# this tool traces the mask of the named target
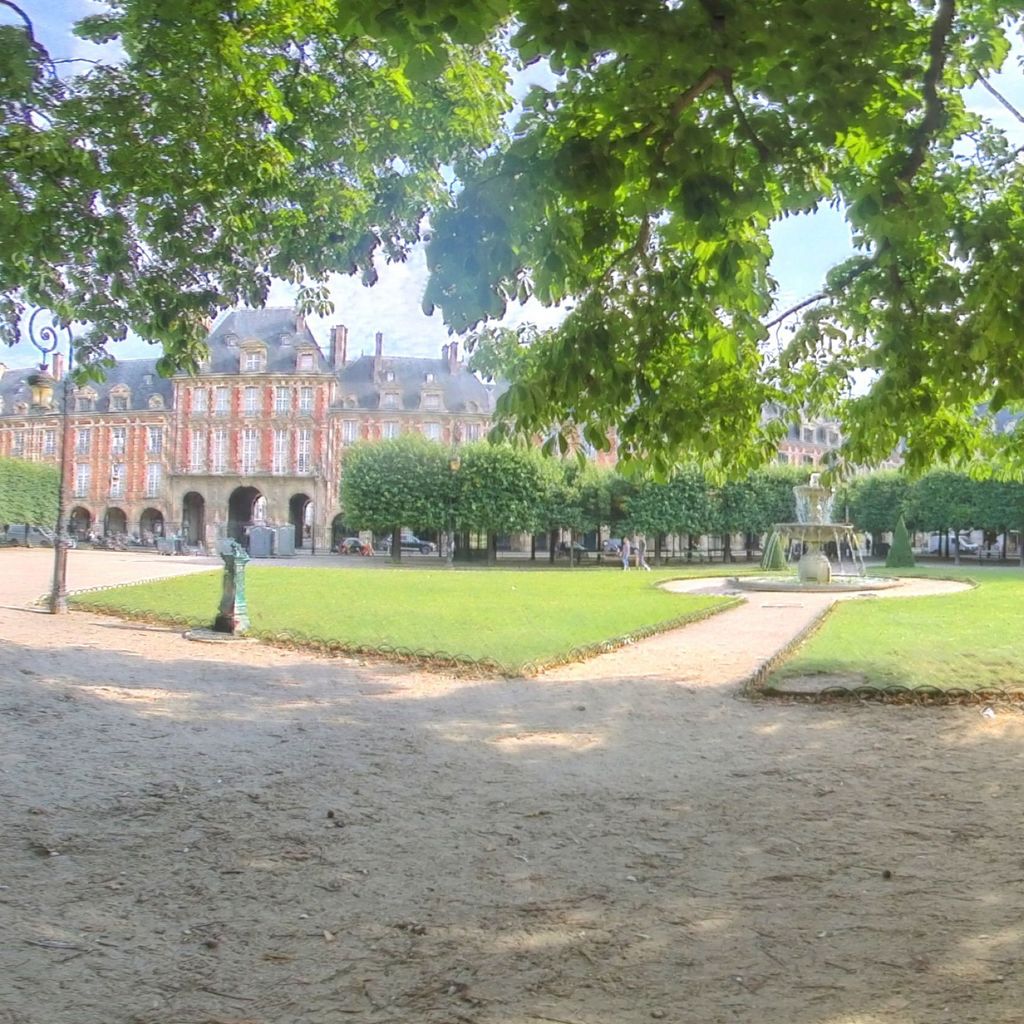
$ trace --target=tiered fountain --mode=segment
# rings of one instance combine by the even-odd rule
[[[859,541],[851,524],[832,522],[833,493],[821,484],[819,474],[812,474],[808,483],[794,487],[797,522],[776,524],[774,528],[782,542],[799,543],[801,551],[796,575],[738,577],[735,582],[741,589],[756,590],[849,591],[885,589],[899,585],[899,580],[867,576]],[[825,546],[830,542],[835,544],[839,572],[833,572],[833,566],[825,552]],[[848,552],[851,572],[844,566],[844,552]]]

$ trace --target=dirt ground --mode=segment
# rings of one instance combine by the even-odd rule
[[[1018,1024],[1024,1017],[1024,849],[1021,838],[1024,717],[1011,709],[826,706],[748,701],[737,696],[738,681],[793,608],[777,598],[533,680],[463,680],[352,660],[329,660],[243,643],[189,643],[176,632],[80,613],[54,618],[24,605],[47,587],[48,552],[0,552],[0,1024],[333,1024],[344,1021],[486,1024],[617,1024],[656,1020],[686,1024]],[[72,587],[202,568],[210,563],[103,552],[71,552]],[[718,634],[707,647],[697,629]]]

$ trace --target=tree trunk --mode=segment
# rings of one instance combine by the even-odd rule
[[[487,532],[487,563],[490,567],[496,565],[497,559],[497,534],[493,532]]]
[[[569,563],[571,569],[577,567],[577,556],[574,548],[575,532],[571,527],[569,530]]]
[[[557,531],[551,529],[548,533],[549,563],[554,564],[556,558],[557,548]]]
[[[657,565],[663,564],[661,560],[664,535],[660,532],[656,532],[655,537],[655,561]]]
[[[401,527],[397,526],[392,529],[391,550],[391,561],[398,564],[401,560]]]
[[[531,538],[530,557],[531,561],[536,561],[536,535],[531,533]]]
[[[722,535],[722,557],[723,563],[729,563],[733,561],[731,549],[731,534],[726,533]]]

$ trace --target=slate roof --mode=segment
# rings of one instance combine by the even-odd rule
[[[431,411],[454,413],[477,412],[488,415],[493,412],[495,392],[464,366],[458,363],[453,371],[447,360],[439,358],[395,357],[382,357],[379,377],[374,376],[375,357],[364,355],[347,364],[338,374],[339,380],[337,407],[349,407],[350,398],[355,398],[356,409],[365,410],[380,409],[382,392],[399,392],[399,409],[390,411],[419,411],[424,390],[441,394],[441,409]],[[427,374],[433,374],[433,380],[428,383]],[[387,380],[388,373],[393,374],[393,380]]]
[[[315,372],[330,372],[330,367],[309,328],[304,325],[296,331],[298,318],[293,309],[284,307],[232,311],[217,324],[207,338],[210,354],[209,364],[201,372],[205,374],[239,374],[239,347],[248,341],[256,340],[266,345],[266,364],[263,373],[294,373],[296,368],[296,353],[299,348],[313,347],[316,357]]]
[[[171,408],[173,396],[173,386],[171,380],[158,376],[156,369],[156,359],[139,359],[119,362],[107,371],[107,379],[101,383],[90,381],[79,390],[92,390],[97,396],[92,411],[105,412],[110,409],[110,392],[121,386],[127,387],[129,392],[129,410],[148,410],[151,397],[157,395],[161,396],[165,408]],[[0,378],[0,397],[3,401],[3,415],[15,415],[15,405],[20,402],[31,403],[31,397],[26,378],[35,368],[35,366],[7,370]]]

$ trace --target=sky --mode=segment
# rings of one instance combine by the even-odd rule
[[[322,345],[327,343],[330,325],[343,322],[349,329],[349,353],[373,350],[375,332],[383,332],[385,354],[434,357],[450,339],[439,312],[428,318],[421,311],[421,300],[428,275],[423,251],[420,246],[405,263],[379,264],[379,283],[368,289],[357,278],[333,277],[330,291],[335,310],[330,318],[308,318],[311,329]],[[838,211],[824,209],[815,214],[788,218],[772,228],[771,239],[775,254],[771,269],[779,285],[777,308],[781,310],[820,290],[829,269],[852,254],[849,231]],[[37,34],[54,59],[97,56],[97,48],[72,36],[70,26],[82,16],[103,11],[104,5],[93,0],[21,0],[21,5],[32,20]],[[1024,145],[1024,127],[987,92],[978,87],[972,92],[971,106],[1005,128]],[[1007,70],[993,84],[1020,107],[1024,107],[1024,83],[1021,78],[1018,51],[1007,61]],[[511,325],[528,320],[546,326],[556,323],[561,313],[533,302],[510,310],[504,323]],[[143,342],[128,340],[112,349],[120,359],[154,356],[155,350]],[[10,366],[35,362],[35,352],[26,344],[0,354],[0,360]],[[295,291],[281,281],[272,288],[268,305],[291,306]],[[544,71],[534,69],[516,84],[516,92],[524,93],[532,77],[542,78]],[[1,21],[18,20],[0,10]]]

